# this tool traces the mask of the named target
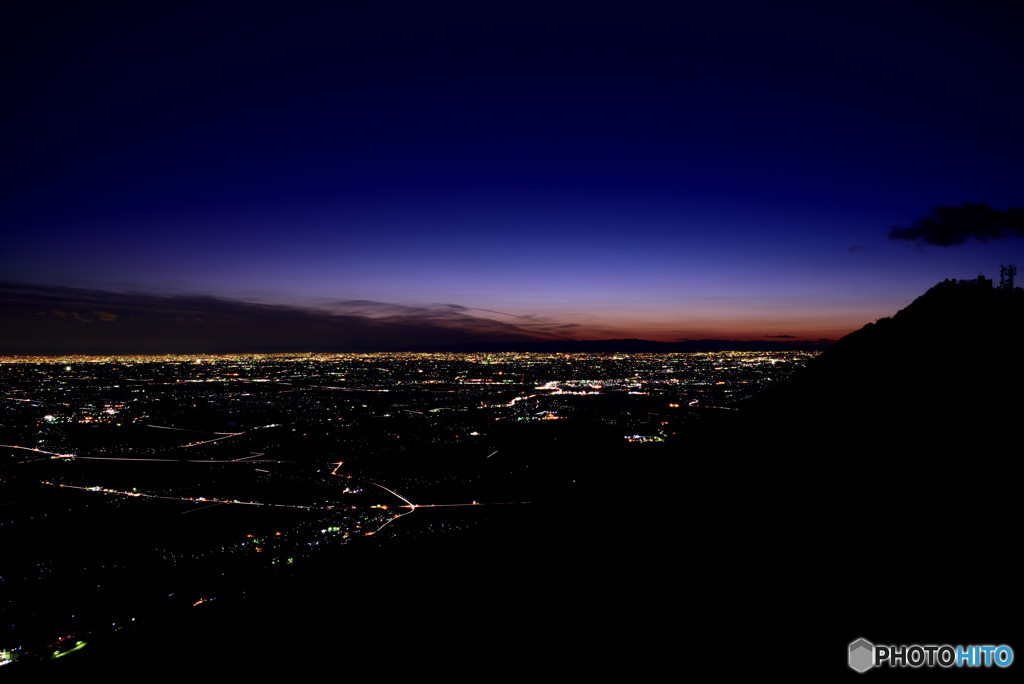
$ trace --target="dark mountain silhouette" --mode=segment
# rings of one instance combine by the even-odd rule
[[[745,409],[753,421],[778,420],[789,414],[809,417],[821,426],[815,431],[852,430],[863,424],[885,432],[888,444],[910,448],[928,445],[948,450],[955,444],[966,449],[982,447],[999,433],[1015,428],[1013,421],[1019,416],[1024,364],[1019,354],[1024,334],[1024,291],[999,289],[972,281],[946,281],[939,283],[893,316],[871,323],[841,339],[782,388],[754,398]]]
[[[711,478],[727,479],[739,521],[719,523],[717,531],[745,550],[732,557],[759,559],[764,590],[788,596],[767,600],[772,609],[783,610],[783,604],[820,628],[829,648],[851,641],[861,632],[877,634],[885,629],[896,638],[927,644],[927,639],[999,639],[1007,642],[1020,633],[1013,618],[1021,610],[1020,565],[1012,540],[1019,538],[1019,459],[1024,359],[1020,356],[1024,319],[1024,291],[992,288],[989,282],[943,281],[897,313],[847,335],[780,387],[750,400],[737,415],[712,430],[730,436],[730,462],[708,466]],[[995,600],[964,599],[959,592],[967,588]]]

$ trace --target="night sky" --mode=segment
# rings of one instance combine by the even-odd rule
[[[67,4],[5,3],[2,12],[3,149],[0,353],[95,351],[116,338],[118,351],[160,349],[159,340],[190,340],[191,348],[307,346],[358,339],[395,345],[513,339],[832,339],[897,310],[944,277],[997,276],[1000,263],[1024,263],[1024,240],[1014,218],[936,239],[919,221],[937,206],[984,202],[999,211],[1024,203],[1024,2],[858,2],[843,3],[360,2],[332,3]]]

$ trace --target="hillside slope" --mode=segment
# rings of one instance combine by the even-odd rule
[[[823,643],[838,649],[859,635],[883,631],[909,639],[979,639],[981,629],[993,639],[1008,640],[1019,634],[1021,564],[1014,550],[1020,535],[1020,432],[1024,385],[1024,290],[1004,291],[946,281],[938,284],[899,312],[847,335],[783,386],[750,400],[733,422],[719,428],[729,444],[722,462],[708,469],[726,483],[717,494],[728,494],[738,514],[733,523],[720,523],[715,534],[731,536],[736,558],[757,558],[763,597],[777,591],[789,598],[768,601],[773,606],[784,604],[822,630]],[[959,590],[979,591],[977,599],[957,600]]]
[[[938,284],[890,318],[871,323],[841,339],[781,390],[758,397],[745,410],[754,421],[778,421],[784,416],[802,416],[814,422],[818,434],[867,428],[903,445],[984,447],[999,439],[1009,438],[1020,415],[1021,397],[1024,390],[1024,358],[1021,354],[1024,337],[1024,290],[1008,291],[946,281]]]

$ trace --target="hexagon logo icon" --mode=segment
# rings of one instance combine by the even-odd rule
[[[861,638],[849,644],[848,659],[848,666],[861,674],[874,666],[874,645],[863,638]]]

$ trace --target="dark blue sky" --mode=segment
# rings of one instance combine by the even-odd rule
[[[222,3],[140,6],[5,4],[3,19],[4,148],[2,281],[126,293],[202,296],[373,317],[453,305],[525,331],[582,338],[836,337],[899,308],[941,278],[997,274],[1000,262],[1024,262],[1020,237],[940,247],[887,239],[891,226],[907,226],[935,206],[983,201],[1001,209],[1023,204],[1024,2],[831,3],[403,3]]]

